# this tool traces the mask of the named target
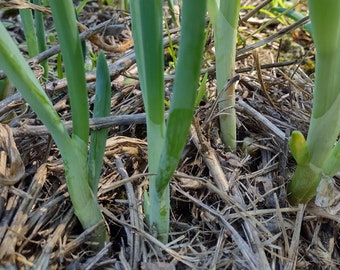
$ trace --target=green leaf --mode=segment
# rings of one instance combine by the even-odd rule
[[[195,2],[187,0],[183,1],[182,12],[182,19],[181,36],[177,64],[176,66],[173,97],[171,101],[171,105],[167,124],[166,135],[158,170],[156,177],[156,190],[159,197],[163,196],[168,193],[168,184],[173,173],[177,166],[187,139],[188,134],[194,111],[195,103],[197,95],[197,89],[200,73],[204,43],[205,16],[206,10],[206,0],[196,0]],[[157,224],[157,229],[160,234],[160,238],[163,242],[167,242],[167,233],[168,227],[163,226],[163,223],[157,223],[157,219],[165,220],[169,218],[169,210],[161,205],[159,208],[159,216],[152,216],[153,210],[150,211],[150,222]],[[153,207],[152,197],[150,195],[150,203]]]
[[[195,103],[195,107],[199,106],[199,105],[203,98],[207,93],[206,89],[206,85],[208,76],[208,72],[207,71],[204,75],[200,85],[198,91],[197,97]]]
[[[292,205],[296,205],[300,203],[306,203],[314,197],[315,197],[317,188],[319,184],[321,178],[322,172],[321,168],[316,167],[311,164],[305,165],[298,165],[291,180],[288,184],[288,190],[289,192],[288,197],[289,201]]]
[[[163,17],[163,1],[159,0],[132,0],[130,3],[132,26],[132,30],[138,70],[144,105],[147,116],[148,163],[148,168],[149,172],[154,174],[157,172],[165,134],[164,105],[165,96],[164,93],[164,78],[163,74],[164,70],[163,39],[162,23]],[[147,219],[149,222],[149,229],[153,228],[153,223],[168,225],[169,221],[166,217],[162,219],[158,219],[161,206],[169,210],[169,201],[168,192],[161,198],[156,191],[156,180],[155,176],[149,176],[149,182],[150,204],[145,204],[145,213],[149,213]]]
[[[25,36],[27,46],[29,55],[29,57],[32,57],[38,54],[38,46],[35,28],[34,27],[34,23],[32,11],[31,9],[20,9],[19,11],[21,18]]]
[[[67,80],[72,114],[73,126],[73,134],[81,138],[84,142],[88,143],[89,131],[89,115],[87,93],[83,56],[77,23],[74,10],[73,2],[69,0],[60,1],[56,0],[49,0],[49,3],[52,10],[53,18],[60,44]]]
[[[66,129],[60,119],[51,102],[22,55],[14,42],[4,27],[2,23],[0,23],[0,67],[5,73],[11,82],[18,90],[36,113],[41,120],[50,131],[55,141],[61,149],[67,148],[68,143],[70,143],[70,138]]]
[[[101,50],[98,57],[96,75],[96,93],[94,106],[93,113],[93,118],[104,117],[109,116],[110,112],[111,98],[111,85],[110,76],[105,56]],[[103,163],[103,158],[105,150],[107,136],[108,134],[108,127],[100,130],[92,130],[91,135],[90,146],[88,162],[89,176],[89,181],[93,194],[97,194],[98,184],[100,176]]]

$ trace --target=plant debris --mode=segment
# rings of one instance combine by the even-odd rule
[[[206,94],[197,109],[189,137],[180,163],[171,183],[171,224],[169,244],[165,245],[148,233],[142,209],[143,193],[147,186],[147,153],[145,117],[133,51],[128,13],[106,6],[101,10],[96,1],[89,1],[78,18],[88,34],[99,25],[104,26],[91,33],[96,33],[96,42],[84,35],[89,50],[95,52],[108,46],[116,49],[105,50],[109,60],[113,91],[111,102],[111,117],[91,120],[91,128],[110,127],[101,179],[98,190],[99,201],[110,235],[110,242],[95,255],[88,247],[88,240],[94,228],[83,231],[73,212],[65,182],[61,157],[49,134],[31,110],[18,113],[24,102],[19,94],[11,95],[0,102],[0,114],[11,112],[11,118],[1,125],[0,149],[0,269],[273,269],[340,269],[340,198],[339,193],[340,177],[335,177],[333,182],[335,195],[331,205],[322,208],[313,202],[293,208],[287,201],[286,186],[296,165],[288,150],[287,141],[291,131],[298,129],[306,136],[312,103],[314,49],[311,39],[298,23],[287,20],[283,22],[259,12],[242,9],[239,30],[239,40],[236,67],[237,77],[236,90],[237,96],[238,151],[231,153],[223,147],[219,133],[216,99],[215,68],[212,55],[214,39],[208,38],[202,74],[209,72]],[[68,128],[72,127],[65,79],[56,79],[52,70],[45,86],[56,109]],[[0,5],[6,4],[6,11],[0,11],[1,19],[12,22],[8,29],[20,45],[24,41],[15,12],[19,1],[1,1]],[[57,47],[51,47],[48,51],[30,60],[36,66],[49,56],[49,65],[54,69]],[[14,171],[10,169],[10,177],[20,180],[10,185],[2,183],[3,167],[13,166],[17,164]],[[171,57],[167,55],[166,97],[171,97]],[[95,78],[94,71],[88,70],[86,77],[88,82],[90,110]],[[174,43],[178,42],[178,28],[173,28],[170,35]],[[243,6],[256,5],[264,1],[243,1]],[[114,35],[108,30],[113,25],[120,25]],[[306,10],[306,2],[300,1],[299,9]],[[3,151],[10,155],[9,161],[4,162]],[[20,160],[25,164],[25,174],[21,168]],[[167,21],[171,27],[170,14]],[[11,129],[15,140],[11,139]]]

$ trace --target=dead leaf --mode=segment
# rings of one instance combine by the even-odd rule
[[[169,263],[163,262],[157,262],[153,263],[143,263],[141,267],[141,269],[146,270],[174,270],[176,269],[174,265]]]
[[[19,152],[17,149],[15,141],[14,141],[12,132],[9,126],[0,124],[0,185],[13,185],[17,183],[21,179],[25,172],[25,168]]]

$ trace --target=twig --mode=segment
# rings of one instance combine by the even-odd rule
[[[112,244],[111,242],[105,245],[102,250],[101,250],[97,253],[96,254],[93,258],[90,258],[88,262],[84,263],[82,267],[85,270],[89,270],[94,269],[95,264],[106,255],[108,254],[111,248]]]
[[[258,42],[247,46],[237,51],[236,54],[237,56],[243,54],[247,52],[263,46],[286,34],[303,25],[309,21],[309,16],[306,16],[306,17],[287,27],[268,37],[263,39]]]
[[[244,111],[248,114],[255,118],[255,119],[259,121],[267,128],[271,131],[282,141],[284,141],[286,136],[284,135],[286,134],[277,127],[262,114],[253,108],[245,102],[239,97],[238,97],[236,101],[238,106],[237,107],[238,110]]]
[[[125,187],[129,203],[130,217],[130,223],[141,230],[143,229],[143,219],[138,211],[138,203],[131,182],[126,182]],[[131,251],[130,258],[130,264],[133,269],[137,269],[141,256],[141,237],[137,234],[130,231],[131,235],[130,242]],[[118,172],[124,180],[129,177],[129,176],[126,170],[120,157],[115,157],[115,161]]]
[[[272,2],[272,0],[268,0],[264,1],[258,5],[252,10],[244,16],[241,18],[242,22],[248,22],[246,21],[258,12],[258,11],[268,4]]]
[[[258,77],[262,90],[263,91],[265,96],[269,102],[272,106],[272,107],[276,107],[275,106],[272,100],[269,95],[266,87],[264,83],[261,71],[260,63],[257,50],[254,50],[253,52],[254,62],[255,64]]]
[[[200,153],[205,163],[209,169],[210,173],[216,184],[220,189],[220,190],[224,192],[228,192],[230,188],[228,181],[226,178],[225,173],[222,169],[219,161],[216,155],[214,150],[209,146],[208,142],[204,139],[199,126],[197,122],[194,121],[194,126],[196,127],[191,126],[190,133],[191,131],[191,137],[196,147]]]
[[[291,243],[288,254],[289,263],[287,261],[284,267],[284,270],[288,270],[295,269],[296,265],[297,257],[298,255],[299,243],[301,228],[302,223],[304,214],[305,206],[304,204],[299,204],[299,211],[297,212],[296,223],[295,221],[294,231]]]
[[[135,124],[144,124],[146,121],[146,116],[144,112],[139,114],[125,115],[107,116],[109,117],[94,118],[90,119],[90,127],[92,130],[96,130],[104,128],[108,128],[114,126],[128,125]],[[46,135],[50,133],[46,127],[42,125],[37,126],[29,125],[24,125],[17,128],[12,128],[13,133],[14,137],[37,136]],[[72,131],[72,121],[65,121],[64,124],[68,131]]]
[[[27,61],[32,65],[36,65],[42,62],[52,56],[60,52],[60,45],[56,45],[42,52]],[[81,40],[84,40],[89,38],[95,35],[105,29],[108,25],[112,24],[112,20],[110,19],[93,27],[82,32],[79,36]],[[5,78],[7,76],[3,73],[5,72],[0,71],[0,80]]]
[[[71,220],[74,215],[73,208],[70,208],[64,217],[62,221],[50,236],[47,241],[46,245],[44,245],[43,249],[40,255],[34,263],[34,267],[32,269],[36,270],[41,269],[48,269],[48,266],[50,261],[51,253],[58,241],[62,236],[67,226],[67,225]]]

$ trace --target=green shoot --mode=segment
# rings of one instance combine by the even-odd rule
[[[217,89],[219,99],[218,101],[220,113],[220,123],[221,135],[224,145],[232,150],[236,149],[236,114],[234,106],[235,104],[235,89],[233,84],[227,90],[222,92],[222,90],[227,81],[233,76],[236,50],[236,42],[239,12],[240,8],[240,0],[231,1],[215,0],[208,0],[208,9],[214,30],[214,36],[216,56],[216,67]]]
[[[91,239],[93,249],[101,248],[107,240],[107,233],[96,197],[96,190],[95,186],[98,182],[98,172],[100,164],[95,159],[94,166],[90,161],[91,169],[89,169],[88,164],[89,116],[87,98],[87,93],[84,69],[83,53],[81,48],[72,1],[68,0],[63,1],[51,0],[50,4],[60,43],[68,82],[73,124],[73,134],[70,136],[54,108],[51,102],[3,25],[0,23],[0,67],[30,105],[40,119],[49,130],[59,149],[63,159],[67,185],[75,213],[84,229],[99,224]],[[95,116],[104,115],[108,110],[110,86],[106,63],[101,53],[99,57],[97,75],[98,79],[97,96],[103,96],[96,101]],[[105,141],[107,132],[93,134],[93,140],[97,142],[96,146],[100,145],[99,140]],[[89,155],[102,161],[102,145]],[[95,150],[95,145],[89,147]],[[103,107],[98,109],[98,105]]]
[[[162,38],[162,5],[163,1],[159,0],[146,0],[142,1],[136,0],[132,0],[130,4],[132,23],[132,30],[135,46],[136,57],[145,110],[147,114],[147,118],[148,154],[148,159],[149,173],[156,174],[160,157],[165,134],[164,107],[164,79],[163,75],[164,65],[164,60]],[[150,194],[150,206],[153,202],[157,198],[155,176],[149,176],[149,189],[156,195]],[[152,225],[150,217],[152,214],[148,206],[148,197],[146,194],[146,201],[144,206],[147,220],[150,226]],[[165,195],[164,203],[166,208],[169,209],[169,200]]]
[[[36,32],[34,26],[34,21],[32,11],[31,9],[20,9],[19,11],[21,18],[25,35],[28,52],[29,57],[33,57],[39,53],[38,49],[38,45],[36,36]]]
[[[64,75],[62,61],[62,55],[63,54],[59,53],[57,55],[57,75],[58,79],[61,79],[65,77]]]
[[[111,85],[109,72],[104,54],[100,51],[97,61],[97,75],[96,92],[94,107],[93,118],[104,117],[110,115],[111,99]],[[96,195],[101,171],[103,163],[103,158],[105,150],[106,140],[108,133],[108,128],[104,128],[104,129],[92,131],[91,136],[90,148],[89,153],[88,163],[89,175],[89,183],[91,188],[94,195]]]
[[[173,62],[173,65],[175,68],[177,61],[176,53],[178,48],[175,48],[175,45],[173,44],[170,31],[169,26],[166,19],[164,19],[165,23],[166,30],[169,40],[169,46],[168,51],[171,57]]]
[[[89,0],[82,0],[78,5],[76,8],[76,13],[79,14],[84,8],[88,1]]]
[[[172,175],[177,166],[187,138],[191,121],[193,116],[204,43],[204,35],[206,4],[206,0],[193,1],[183,0],[181,37],[174,86],[174,90],[166,130],[164,122],[164,91],[162,29],[162,0],[133,0],[130,4],[137,63],[145,108],[147,115],[148,150],[149,164],[149,173],[157,175],[149,177],[149,195],[145,195],[145,211],[148,224],[151,230],[163,242],[168,242],[170,204],[169,191],[169,182]]]
[[[0,101],[4,99],[12,94],[12,90],[10,82],[7,78],[0,80]]]
[[[316,195],[318,185],[322,177],[333,177],[336,172],[340,170],[340,148],[339,143],[336,143],[340,129],[340,76],[337,75],[340,68],[340,55],[338,51],[340,44],[340,18],[339,14],[340,6],[340,1],[336,0],[319,1],[317,0],[309,0],[310,14],[312,26],[313,38],[316,49],[316,63],[315,76],[314,101],[308,134],[306,142],[301,138],[302,134],[294,133],[292,135],[290,145],[292,152],[297,162],[297,168],[288,187],[290,192],[289,199],[292,204],[302,203],[306,203]]]
[[[37,36],[37,45],[39,53],[45,51],[46,49],[46,45],[45,30],[44,25],[43,16],[42,12],[34,10],[34,18]],[[44,69],[44,74],[43,79],[46,80],[48,76],[48,64],[46,60],[41,63],[41,64]],[[33,3],[36,5],[41,5],[41,1],[39,0],[33,0]]]
[[[58,35],[64,62],[66,75],[68,79],[68,86],[72,111],[73,127],[73,135],[78,137],[87,144],[89,136],[88,129],[89,131],[87,92],[83,60],[83,53],[79,37],[79,33],[76,25],[76,19],[73,6],[71,1],[60,2],[55,0],[50,0],[49,2],[54,16],[53,16],[55,25]],[[69,18],[65,21],[64,17]]]

